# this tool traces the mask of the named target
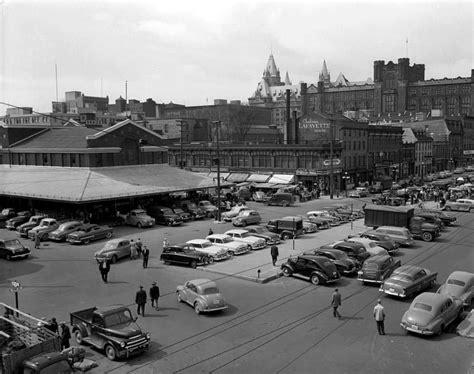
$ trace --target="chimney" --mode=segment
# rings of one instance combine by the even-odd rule
[[[297,112],[295,109],[293,112],[293,118],[294,140],[293,144],[298,144],[300,143],[299,138],[299,134],[298,127],[299,121],[297,118]]]
[[[286,89],[286,131],[287,135],[286,144],[294,144],[294,135],[292,129],[292,125],[290,107],[290,89]]]

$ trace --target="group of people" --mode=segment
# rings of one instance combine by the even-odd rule
[[[70,346],[71,333],[69,328],[65,322],[60,322],[58,325],[56,318],[52,316],[51,320],[44,326],[54,333],[60,336],[61,342],[61,349],[63,350],[69,348]]]
[[[136,294],[135,301],[137,305],[137,314],[145,317],[145,306],[147,302],[147,294],[142,285],[140,287]],[[160,290],[156,282],[153,282],[151,287],[149,291],[149,295],[151,303],[151,305],[155,310],[159,310],[158,301],[160,294]]]

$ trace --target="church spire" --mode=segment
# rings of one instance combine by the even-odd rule
[[[322,70],[319,75],[319,82],[324,82],[325,86],[329,86],[330,84],[330,75],[327,68],[326,62],[324,59],[323,63]]]
[[[285,85],[291,85],[291,82],[289,78],[288,72],[286,72],[285,79]]]
[[[267,64],[266,69],[270,76],[275,76],[279,73],[274,60],[273,54],[270,54]]]

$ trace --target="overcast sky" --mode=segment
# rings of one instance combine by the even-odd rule
[[[51,102],[56,100],[55,65],[57,64],[59,100],[64,100],[65,91],[80,91],[89,96],[108,96],[111,103],[120,96],[125,97],[125,81],[128,81],[128,97],[142,101],[151,98],[158,102],[172,102],[193,105],[213,104],[214,99],[242,100],[246,102],[256,89],[271,51],[283,78],[287,70],[293,83],[301,82],[316,83],[324,59],[334,81],[341,71],[350,81],[361,81],[373,76],[373,60],[395,61],[407,54],[407,37],[409,62],[426,64],[425,79],[464,76],[470,76],[473,58],[473,6],[471,1],[332,1],[298,0],[276,1],[252,0],[182,1],[178,0],[80,1],[43,1],[0,0],[1,33],[0,46],[0,101],[20,106],[31,106],[37,111],[51,112]],[[0,116],[5,113],[6,107],[0,104]]]

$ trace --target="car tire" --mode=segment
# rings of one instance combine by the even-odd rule
[[[137,228],[141,229],[142,227],[142,223],[140,222],[138,222],[136,226],[137,226]]]
[[[83,343],[83,338],[82,333],[79,329],[74,332],[74,337],[77,344],[82,345]]]
[[[197,261],[194,260],[190,262],[190,264],[191,268],[195,269],[197,266]]]
[[[292,271],[287,267],[284,267],[282,270],[284,276],[286,277],[290,277],[292,275]]]
[[[202,309],[199,303],[196,302],[194,305],[194,310],[197,315],[199,315],[202,311]]]
[[[112,236],[113,235],[112,232],[108,232],[105,237],[106,239],[110,239]]]
[[[314,285],[319,285],[320,283],[320,279],[318,275],[314,274],[313,274],[310,279],[311,283]]]
[[[283,233],[282,235],[282,239],[285,240],[289,240],[291,237],[292,236],[288,233]]]
[[[305,228],[303,228],[302,232],[305,236],[307,233],[307,229]]]
[[[429,242],[433,241],[434,238],[432,233],[428,232],[424,232],[422,235],[422,239],[427,242]]]
[[[90,243],[90,239],[85,239],[83,242],[83,244],[89,244]]]
[[[246,221],[242,221],[242,227],[246,227],[247,226],[247,222]]]
[[[446,211],[451,211],[451,207],[448,206],[446,207],[445,208]]]
[[[209,265],[214,263],[214,258],[211,256],[209,256],[208,259],[208,263]]]
[[[111,345],[109,344],[105,346],[105,353],[107,357],[109,360],[114,361],[117,359],[117,354],[116,349]]]
[[[181,303],[183,302],[183,300],[180,293],[178,291],[177,294],[177,301]]]
[[[284,200],[282,202],[282,207],[287,207],[289,205],[288,201]]]
[[[10,254],[7,254],[5,258],[6,258],[7,261],[11,261],[12,259]]]
[[[111,259],[112,264],[115,264],[116,263],[118,259],[117,255],[113,255]]]

